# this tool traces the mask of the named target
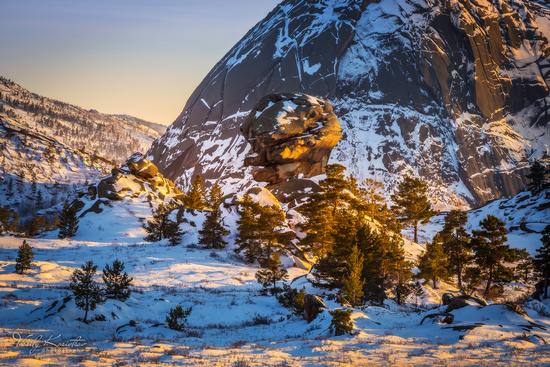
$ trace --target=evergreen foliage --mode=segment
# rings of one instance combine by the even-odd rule
[[[62,210],[59,216],[59,221],[58,225],[59,231],[58,237],[62,239],[69,238],[73,237],[76,233],[78,229],[78,221],[77,214],[75,208],[71,206],[66,202],[65,203]]]
[[[171,211],[170,208],[162,204],[160,204],[157,209],[153,211],[153,218],[147,221],[144,227],[147,233],[148,233],[144,240],[152,242],[159,241],[163,239],[169,239],[170,245],[175,245],[181,242],[181,238],[183,234],[177,222],[170,220],[169,217]]]
[[[210,210],[207,212],[206,217],[201,230],[199,230],[199,243],[207,248],[220,249],[224,248],[228,243],[222,238],[228,235],[229,231],[223,226],[221,215],[221,206],[223,198],[223,194],[218,183],[216,182],[210,191],[210,195],[208,203]]]
[[[17,213],[13,210],[8,207],[0,206],[0,235],[4,233],[9,231],[13,232],[17,231],[18,221],[19,223],[19,217]]]
[[[285,215],[284,211],[274,206],[263,206],[255,202],[250,195],[246,194],[241,200],[239,209],[240,217],[237,222],[238,228],[238,235],[236,241],[237,247],[235,251],[243,256],[246,261],[250,263],[257,261],[261,264],[265,261],[270,261],[272,252],[279,252],[287,246],[291,238],[291,233],[284,231]]]
[[[530,181],[528,185],[528,189],[534,194],[538,193],[548,186],[547,177],[548,172],[547,171],[543,164],[536,160],[531,164],[530,171],[526,176]]]
[[[81,269],[75,269],[71,277],[70,288],[73,292],[76,306],[85,312],[84,317],[82,321],[87,323],[88,312],[95,309],[97,305],[103,303],[104,301],[100,287],[94,280],[94,276],[97,270],[97,266],[92,261],[88,261],[83,265]]]
[[[186,329],[187,323],[187,319],[192,311],[191,307],[183,309],[179,304],[174,308],[170,309],[169,313],[166,317],[166,322],[169,328],[178,331],[182,331]]]
[[[191,187],[188,193],[186,194],[184,202],[187,207],[194,210],[202,210],[207,206],[206,199],[206,186],[204,178],[200,173],[194,176],[192,182]]]
[[[542,245],[537,251],[535,258],[535,265],[540,279],[540,283],[542,287],[542,294],[544,298],[548,298],[548,288],[550,285],[550,225],[547,225],[543,230],[541,239]]]
[[[119,300],[123,302],[127,300],[131,294],[130,287],[133,280],[124,270],[125,268],[124,263],[117,259],[115,259],[112,264],[113,265],[106,264],[103,270],[103,274],[102,278],[105,285],[105,294],[106,298]]]
[[[28,270],[32,268],[32,261],[34,257],[33,251],[31,247],[25,239],[22,244],[18,249],[18,252],[16,260],[15,269],[16,273],[21,274]]]
[[[446,215],[443,229],[438,235],[448,260],[450,272],[456,276],[459,288],[463,290],[463,276],[467,265],[471,263],[473,256],[471,246],[471,237],[468,233],[465,228],[467,221],[467,212],[456,210],[452,210]]]
[[[330,312],[332,319],[329,328],[332,333],[337,336],[347,334],[351,334],[353,330],[354,325],[352,319],[351,321],[351,316],[352,310],[345,310],[337,309]]]
[[[277,298],[281,305],[292,310],[295,315],[299,316],[303,315],[304,309],[304,302],[306,293],[304,287],[298,291],[297,289],[293,288],[287,284],[284,284],[282,291],[277,297]]]
[[[486,282],[484,296],[488,297],[493,286],[500,286],[504,283],[514,280],[514,273],[512,268],[506,264],[517,260],[518,252],[510,248],[507,244],[507,233],[504,223],[499,219],[492,215],[489,215],[480,222],[480,230],[473,231],[472,245],[474,252],[475,267],[480,275],[482,280]]]
[[[348,256],[347,265],[347,274],[344,279],[342,288],[341,295],[351,306],[358,306],[362,304],[364,298],[363,285],[363,281],[362,277],[364,258],[359,249],[355,244]]]
[[[437,288],[437,282],[440,280],[447,280],[449,273],[449,267],[448,260],[443,247],[442,239],[440,235],[436,235],[431,243],[427,244],[425,253],[421,256],[418,267],[420,271],[417,277],[423,278],[427,280],[431,280],[434,288]]]
[[[425,182],[418,178],[414,178],[409,176],[405,176],[403,181],[398,185],[396,193],[391,197],[395,204],[393,208],[398,215],[399,219],[405,223],[412,225],[414,232],[414,241],[418,243],[418,225],[421,223],[426,224],[435,213],[432,209],[428,197],[428,188]]]
[[[280,254],[274,251],[267,260],[264,260],[261,264],[262,268],[256,272],[256,277],[257,281],[261,284],[264,290],[268,290],[273,294],[279,293],[276,284],[279,281],[287,279],[287,271],[282,266],[280,259]]]

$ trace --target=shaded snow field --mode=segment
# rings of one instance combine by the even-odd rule
[[[329,334],[330,315],[326,311],[309,324],[280,305],[274,297],[259,295],[260,288],[254,277],[257,267],[244,264],[234,257],[230,249],[212,252],[195,246],[201,219],[199,214],[184,226],[187,233],[181,246],[172,247],[163,242],[143,243],[142,221],[150,215],[150,208],[138,199],[129,199],[104,209],[102,214],[90,213],[81,220],[78,234],[73,240],[58,240],[53,232],[43,238],[29,240],[35,251],[35,266],[27,275],[14,274],[16,251],[23,238],[0,237],[0,366],[49,365],[71,366],[154,365],[217,366],[418,366],[425,365],[448,366],[511,366],[526,365],[541,366],[550,364],[550,349],[544,342],[550,342],[550,319],[540,314],[549,314],[550,304],[532,302],[525,317],[511,312],[501,305],[482,307],[470,306],[454,311],[455,321],[450,325],[421,320],[428,314],[440,311],[439,300],[442,292],[453,289],[448,284],[437,290],[426,287],[427,296],[419,300],[420,308],[401,308],[389,302],[385,307],[370,307],[354,311],[355,335],[336,337]],[[100,270],[115,258],[124,261],[129,274],[134,277],[134,291],[127,302],[108,301],[89,314],[91,319],[101,314],[106,319],[85,324],[77,320],[84,313],[75,307],[68,285],[70,273],[89,259],[93,260]],[[193,308],[186,333],[169,330],[164,324],[166,313],[177,304]],[[55,343],[81,337],[86,346],[51,349],[33,348],[24,342],[30,333],[43,338],[56,337]],[[314,290],[306,282],[303,269],[291,268],[289,274],[294,286]],[[326,301],[331,309],[339,307],[336,302]],[[234,221],[228,220],[227,224],[234,229]]]

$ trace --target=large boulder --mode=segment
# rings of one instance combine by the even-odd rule
[[[258,167],[253,173],[254,178],[258,181],[277,183],[300,176],[311,177],[323,173],[331,151],[339,141],[342,135],[342,130],[332,106],[329,102],[304,94],[273,94],[265,97],[254,107],[240,130],[253,148],[253,154],[248,156],[245,160],[246,165]]]
[[[158,169],[152,162],[148,160],[140,153],[134,153],[127,161],[124,168],[127,168],[128,171],[137,177],[144,179],[150,179],[157,176],[159,173]]]
[[[495,1],[461,0],[422,1],[414,0],[341,0],[313,1],[289,0],[282,2],[242,38],[207,75],[189,99],[181,114],[161,139],[154,142],[149,153],[163,174],[186,187],[190,186],[193,176],[200,172],[208,180],[222,179],[228,191],[241,191],[254,185],[249,168],[243,163],[251,148],[239,131],[244,121],[265,96],[274,93],[301,92],[331,100],[345,135],[331,153],[331,162],[344,164],[359,180],[374,178],[383,182],[388,193],[392,192],[404,174],[418,175],[428,182],[431,200],[443,210],[467,204],[477,206],[498,197],[514,195],[525,188],[528,161],[543,157],[550,143],[547,125],[550,121],[550,29],[547,25],[550,15],[546,7],[530,0],[505,0]]]
[[[318,314],[322,312],[323,309],[327,309],[327,306],[322,299],[318,296],[310,294],[306,294],[304,298],[304,318],[307,322],[311,322],[316,318]]]

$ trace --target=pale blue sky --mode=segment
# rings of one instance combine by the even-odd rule
[[[43,95],[107,113],[126,113],[152,121],[167,124],[172,122],[181,111],[188,97],[210,69],[250,28],[264,17],[281,0],[0,0],[0,75],[10,78],[29,89]]]

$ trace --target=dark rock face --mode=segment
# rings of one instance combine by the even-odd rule
[[[410,0],[326,0],[308,1],[288,0],[283,2],[249,32],[210,72],[191,96],[182,113],[164,135],[154,143],[149,153],[161,172],[187,186],[197,169],[208,179],[221,179],[234,191],[249,185],[252,172],[244,163],[251,148],[239,128],[264,96],[276,93],[307,93],[330,101],[343,129],[343,137],[331,153],[331,161],[344,163],[360,179],[371,177],[383,180],[390,190],[404,173],[417,174],[429,181],[432,198],[447,207],[465,203],[477,205],[493,198],[517,193],[526,183],[523,177],[528,161],[543,156],[550,144],[547,128],[550,117],[549,85],[550,81],[549,9],[530,1],[511,1],[440,0],[429,3]],[[278,179],[280,174],[271,172],[262,179]]]
[[[252,110],[241,129],[243,134],[253,149],[253,154],[245,158],[245,165],[261,167],[253,171],[253,176],[256,181],[266,181],[272,183],[279,183],[300,176],[311,177],[323,173],[331,151],[341,138],[342,131],[331,104],[311,96],[302,94],[277,94],[267,96]]]
[[[310,294],[306,294],[304,298],[304,319],[308,322],[312,322],[323,309],[327,309],[326,305],[320,297],[315,295]]]

